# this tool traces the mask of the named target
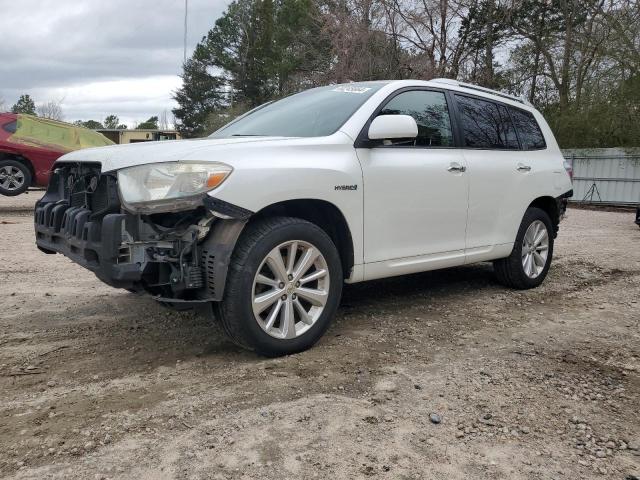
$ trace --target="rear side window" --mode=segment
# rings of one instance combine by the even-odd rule
[[[14,120],[14,121],[8,123],[4,125],[3,126],[2,128],[7,132],[12,134],[16,133],[17,127],[17,121]]]
[[[394,97],[384,106],[379,115],[401,114],[410,116],[414,118],[418,127],[418,136],[408,142],[395,142],[401,145],[411,145],[425,147],[449,147],[453,145],[453,135],[447,103],[444,93],[434,91],[416,90],[401,93]]]
[[[545,140],[540,128],[532,113],[530,112],[510,107],[511,114],[517,130],[523,150],[533,150],[546,148]]]
[[[461,115],[461,120],[464,137],[465,146],[470,148],[491,149],[520,149],[516,132],[507,108],[503,105],[488,101],[455,94],[456,99]]]

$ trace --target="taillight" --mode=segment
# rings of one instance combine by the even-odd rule
[[[564,167],[568,174],[571,180],[573,180],[573,171],[572,162],[569,162],[571,161],[565,159],[564,162]]]

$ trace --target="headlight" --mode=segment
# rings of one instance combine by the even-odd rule
[[[197,207],[207,192],[219,186],[228,176],[233,168],[223,163],[185,162],[166,162],[149,164],[126,168],[118,171],[118,183],[121,199],[126,209],[138,213],[151,213],[159,211],[177,211]]]

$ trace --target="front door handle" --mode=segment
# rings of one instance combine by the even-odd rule
[[[528,172],[531,170],[531,166],[522,164],[521,163],[517,165],[517,170],[520,172]]]
[[[461,173],[466,171],[466,167],[456,162],[452,162],[447,169],[448,172],[455,173]]]

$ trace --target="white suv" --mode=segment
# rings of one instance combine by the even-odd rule
[[[176,308],[210,305],[233,341],[267,356],[298,352],[312,346],[326,330],[339,305],[343,284],[492,260],[500,282],[521,289],[539,286],[548,272],[559,223],[572,187],[558,145],[541,114],[519,98],[446,79],[427,81],[387,81],[345,84],[312,89],[262,106],[233,121],[206,139],[117,146],[83,150],[66,155],[58,161],[47,193],[36,206],[35,225],[38,248],[47,253],[61,253],[94,272],[103,281],[115,287],[149,293],[158,300]]]

